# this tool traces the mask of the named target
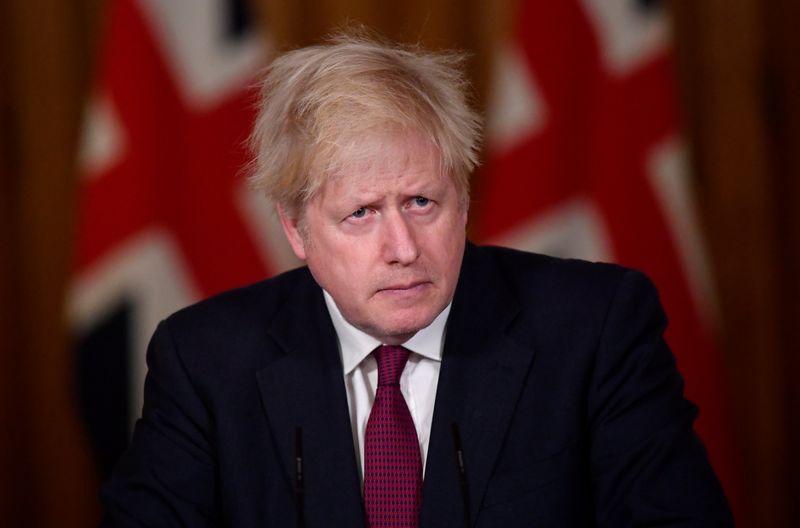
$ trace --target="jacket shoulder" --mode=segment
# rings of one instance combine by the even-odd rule
[[[561,258],[500,247],[474,247],[470,248],[469,263],[471,284],[465,288],[471,290],[473,299],[485,298],[487,290],[507,292],[501,298],[513,306],[516,313],[513,333],[530,338],[545,335],[565,340],[578,334],[600,336],[610,309],[614,303],[629,297],[636,299],[636,303],[653,304],[657,313],[662,312],[657,291],[651,281],[641,272],[615,264]]]
[[[614,290],[625,276],[631,274],[645,277],[640,272],[616,264],[558,257],[495,246],[476,246],[475,252],[480,260],[495,267],[515,291],[535,291],[542,293],[553,291],[562,295],[566,292],[577,290],[599,294],[610,289]]]
[[[172,346],[190,369],[193,365],[198,371],[211,373],[252,366],[268,360],[282,349],[275,341],[276,329],[286,317],[286,313],[318,313],[317,307],[324,304],[320,290],[307,268],[302,267],[254,284],[220,293],[176,312],[165,319],[160,326],[162,333],[168,336]]]
[[[221,325],[234,324],[241,328],[243,324],[262,324],[289,301],[304,295],[313,294],[314,280],[306,267],[291,270],[271,278],[256,283],[222,292],[177,311],[165,320],[171,328],[179,329],[185,327],[209,326],[217,328]]]

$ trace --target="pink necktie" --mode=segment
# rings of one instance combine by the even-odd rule
[[[419,443],[413,421],[399,386],[399,379],[411,352],[399,346],[380,346],[373,352],[378,364],[378,386],[366,429],[365,444],[364,497],[368,523],[371,528],[394,527],[418,527],[422,485],[422,467]]]

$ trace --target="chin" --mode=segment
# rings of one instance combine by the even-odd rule
[[[384,330],[383,335],[395,338],[403,338],[403,341],[409,339],[420,330],[428,326],[432,323],[436,316],[434,315],[424,318],[416,318],[409,320],[397,321],[393,324],[387,325],[381,329]]]

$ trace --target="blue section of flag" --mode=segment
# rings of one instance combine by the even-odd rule
[[[251,3],[247,0],[229,0],[225,3],[226,31],[226,36],[232,39],[239,39],[253,29],[253,25],[254,19],[251,12],[252,8]]]
[[[637,8],[642,12],[648,14],[659,12],[663,9],[663,2],[660,0],[634,0]]]
[[[109,474],[129,443],[131,418],[130,399],[130,376],[129,367],[131,355],[131,319],[133,308],[132,302],[123,302],[84,334],[78,338],[76,384],[80,412],[91,444],[98,474],[103,481]]]

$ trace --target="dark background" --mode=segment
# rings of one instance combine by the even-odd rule
[[[684,0],[672,2],[679,83],[693,170],[693,181],[718,296],[717,334],[730,387],[737,434],[731,439],[738,447],[748,509],[739,521],[742,526],[800,527],[800,453],[800,388],[800,89],[800,2],[789,0]],[[103,6],[102,0],[6,0],[0,3],[0,526],[88,526],[98,519],[95,478],[74,405],[74,359],[65,322],[64,301],[74,224],[76,182],[75,153]],[[282,47],[312,43],[343,22],[361,22],[397,40],[419,40],[433,48],[460,48],[473,52],[471,73],[480,97],[485,96],[492,49],[509,29],[513,0],[409,0],[391,3],[374,0],[261,0],[256,5],[272,44]]]

